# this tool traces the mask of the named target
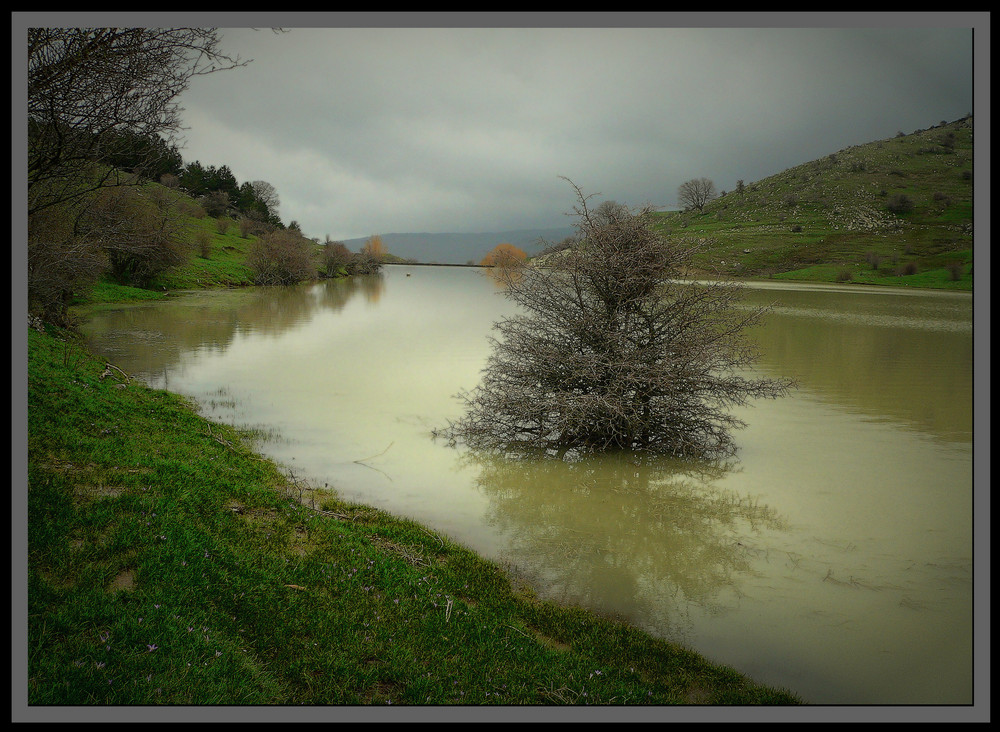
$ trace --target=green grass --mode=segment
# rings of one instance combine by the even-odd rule
[[[188,231],[186,235],[192,243],[192,255],[187,263],[159,276],[153,283],[153,289],[184,290],[212,287],[232,287],[252,284],[251,272],[246,265],[246,249],[255,238],[252,234],[246,238],[241,236],[235,223],[230,225],[224,233],[219,233],[218,219],[207,216],[201,219],[191,218],[188,222]],[[202,253],[201,242],[203,237],[208,241],[208,250]]]
[[[249,447],[252,436],[204,420],[184,398],[147,388],[91,356],[68,332],[28,333],[28,704],[33,705],[285,705],[796,704],[796,695],[758,685],[733,670],[707,662],[697,654],[583,610],[541,602],[502,569],[421,526],[296,483]]]
[[[906,135],[848,148],[718,196],[701,211],[657,213],[657,227],[672,234],[701,240],[703,250],[696,261],[704,271],[744,277],[774,277],[831,282],[840,281],[849,270],[854,276],[848,281],[896,286],[972,289],[971,261],[973,224],[972,178],[973,132],[971,117]],[[861,271],[872,252],[898,270],[908,265],[917,274],[900,277],[889,270],[870,276]],[[913,202],[913,210],[894,214],[889,203],[896,194],[904,194]],[[950,266],[954,260],[965,262],[967,270],[957,285],[951,277]]]
[[[961,263],[957,271],[947,267],[940,267],[917,272],[913,274],[897,271],[898,267],[891,266],[874,269],[866,264],[858,264],[853,266],[817,265],[783,273],[772,274],[772,279],[827,283],[834,282],[850,284],[860,284],[901,287],[970,291],[974,288],[971,267],[971,255],[963,258],[962,253],[956,253],[955,260]],[[956,280],[956,272],[960,273]]]

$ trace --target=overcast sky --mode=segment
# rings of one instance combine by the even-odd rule
[[[957,119],[973,111],[973,34],[969,27],[944,27],[962,20],[938,15],[935,27],[813,28],[661,27],[671,16],[636,16],[636,27],[412,27],[427,18],[385,14],[376,22],[404,27],[330,27],[345,22],[338,14],[253,18],[254,25],[281,23],[286,32],[248,28],[239,14],[219,17],[222,50],[252,61],[247,67],[196,78],[180,101],[185,110],[184,161],[230,168],[239,182],[262,179],[277,187],[282,221],[297,220],[307,236],[340,239],[399,232],[471,232],[567,226],[575,195],[563,175],[589,193],[630,204],[675,208],[678,184],[695,177],[709,177],[719,190],[732,190],[740,178],[748,183],[846,147]],[[537,16],[548,24],[630,22],[629,16]],[[440,15],[438,25],[482,23],[491,17]]]

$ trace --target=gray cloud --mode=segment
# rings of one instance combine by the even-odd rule
[[[374,233],[480,231],[565,225],[574,200],[565,175],[589,192],[631,204],[675,205],[677,185],[690,178],[706,176],[724,191],[846,147],[956,119],[972,111],[972,31],[967,28],[314,28],[221,30],[224,50],[254,60],[248,67],[196,79],[181,101],[186,110],[185,160],[230,167],[240,181],[266,179],[278,188],[283,221],[297,220],[309,236],[350,238]]]

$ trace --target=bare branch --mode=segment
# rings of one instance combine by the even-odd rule
[[[216,28],[29,28],[28,33],[28,111],[29,136],[28,155],[29,213],[79,197],[110,183],[119,183],[110,167],[99,167],[120,145],[124,136],[131,135],[138,139],[162,138],[169,143],[181,130],[179,96],[188,86],[191,78],[245,65],[244,61],[226,55],[220,51]]]
[[[651,227],[649,206],[634,210],[611,201],[591,209],[583,192],[571,182],[576,192],[579,239],[569,248],[505,275],[506,294],[521,310],[495,325],[497,335],[479,387],[459,396],[465,406],[465,416],[438,434],[474,448],[510,452],[543,450],[562,456],[570,452],[634,450],[701,458],[723,458],[736,450],[729,432],[744,425],[727,410],[755,398],[779,397],[792,387],[791,381],[755,377],[749,369],[758,356],[743,332],[762,317],[765,311],[740,307],[740,287],[732,283],[684,281],[695,249],[689,242],[666,239]]]

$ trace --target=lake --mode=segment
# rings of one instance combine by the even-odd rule
[[[736,411],[748,426],[735,434],[740,451],[729,464],[703,466],[616,456],[569,462],[491,460],[433,440],[430,432],[462,413],[455,393],[475,387],[490,349],[491,325],[515,309],[480,268],[392,265],[380,275],[283,288],[184,293],[162,302],[119,307],[94,315],[83,329],[93,351],[152,386],[191,396],[210,419],[258,429],[268,437],[258,448],[296,475],[345,498],[418,521],[527,577],[540,596],[607,613],[742,671],[762,683],[789,688],[813,704],[971,704],[973,687],[973,359],[972,297],[968,294],[842,286],[750,283],[747,303],[775,303],[771,315],[752,332],[763,353],[757,367],[765,376],[797,378],[800,387],[784,399],[759,401]]]

